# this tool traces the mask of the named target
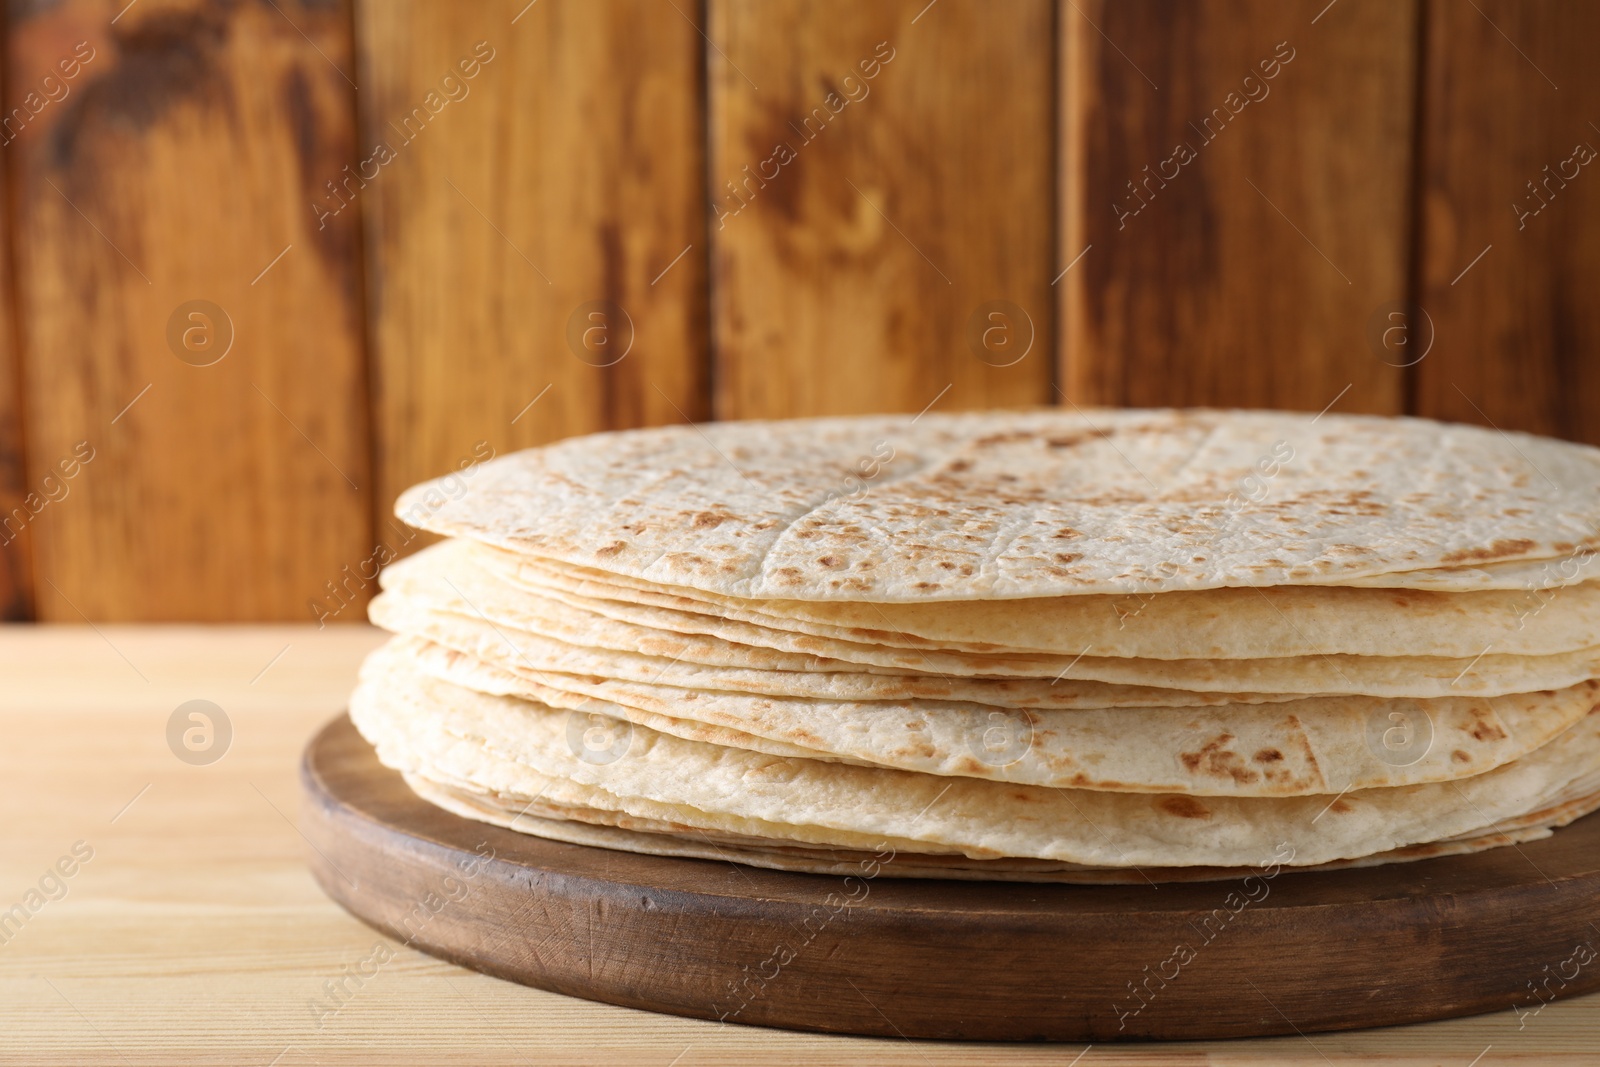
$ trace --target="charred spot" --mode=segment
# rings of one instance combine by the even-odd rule
[[[1209,819],[1213,813],[1207,807],[1195,798],[1184,795],[1173,795],[1162,798],[1156,806],[1167,813],[1176,817],[1190,819]]]
[[[1272,763],[1280,761],[1284,759],[1283,755],[1277,748],[1268,748],[1259,750],[1254,754],[1253,758],[1256,762],[1263,763]]]
[[[1452,759],[1456,762],[1466,763],[1471,761],[1471,756],[1464,750],[1457,749],[1452,752]]]
[[[694,516],[693,525],[698,528],[714,528],[719,526],[725,521],[725,517],[708,511],[702,511]]]
[[[603,557],[612,557],[618,554],[624,550],[627,544],[621,541],[614,541],[596,550],[595,555]]]
[[[1219,777],[1228,777],[1241,784],[1246,784],[1259,780],[1259,773],[1246,765],[1240,757],[1228,748],[1235,735],[1224,733],[1211,740],[1197,751],[1179,754],[1180,762],[1192,773],[1197,772]]]
[[[1069,564],[1081,558],[1080,554],[1066,553],[1057,553],[1054,557],[1055,561],[1062,564]]]
[[[964,459],[960,459],[949,464],[947,469],[951,472],[956,473],[962,473],[968,471],[972,465],[971,461]]]
[[[1475,723],[1470,732],[1471,736],[1479,742],[1499,741],[1507,737],[1506,731],[1494,724],[1480,720]]]
[[[826,555],[818,558],[817,562],[824,567],[833,568],[837,568],[843,566],[842,561],[837,557],[833,555]]]

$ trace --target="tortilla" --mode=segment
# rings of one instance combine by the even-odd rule
[[[1075,679],[995,679],[865,672],[849,664],[835,664],[831,670],[791,671],[759,667],[730,669],[685,661],[682,657],[583,647],[498,625],[481,616],[433,611],[386,592],[369,602],[369,616],[375,624],[396,633],[419,635],[488,662],[542,672],[671,685],[687,689],[853,700],[943,699],[1014,708],[1095,708],[1133,706],[1189,707],[1295,699],[1290,695],[1216,692],[1198,693],[1141,686],[1125,686]]]
[[[854,670],[972,677],[1061,679],[1067,675],[1089,681],[1202,692],[1256,692],[1311,695],[1345,693],[1392,697],[1489,696],[1568,687],[1600,673],[1600,646],[1544,656],[1517,656],[1484,649],[1472,657],[1318,655],[1305,657],[1198,660],[1158,660],[1033,653],[975,653],[890,647],[773,629],[733,620],[644,606],[614,605],[610,615],[584,609],[555,595],[528,597],[476,569],[463,567],[444,572],[436,565],[451,555],[416,556],[384,571],[384,589],[427,609],[462,616],[477,615],[499,628],[579,646],[679,659],[708,666],[801,672]]]
[[[370,617],[401,636],[369,657],[350,709],[358,728],[421,795],[457,813],[559,840],[816,872],[875,862],[890,876],[1102,882],[1229,877],[1270,864],[1316,870],[1460,853],[1536,839],[1600,803],[1600,450],[1566,442],[1413,419],[1223,411],[1081,411],[1076,409],[730,423],[601,434],[510,455],[407,490],[396,514],[452,540],[386,568]]]
[[[494,544],[523,554],[658,583],[751,598],[888,602],[1160,593],[1187,589],[1337,583],[1381,577],[1403,589],[1407,573],[1469,568],[1479,582],[1486,564],[1591,559],[1600,539],[1595,486],[1600,483],[1600,449],[1538,437],[1416,419],[1239,411],[1049,410],[722,423],[597,434],[515,454],[409,489],[396,504],[398,517],[434,532]]]
[[[431,642],[399,638],[392,645],[394,658],[464,688],[632,722],[673,736],[759,752],[1009,782],[1121,791],[1248,796],[1293,796],[1448,780],[1479,774],[1526,755],[1567,729],[1600,703],[1600,681],[1590,680],[1563,691],[1488,698],[1455,697],[1424,701],[1358,697],[1318,697],[1277,704],[1227,705],[1201,709],[1145,708],[1029,712],[941,701],[851,702],[773,698],[576,678],[554,679],[510,665],[504,670]]]
[[[457,540],[428,548],[403,566],[458,574],[475,570],[512,583],[529,596],[549,597],[620,620],[641,618],[640,605],[860,643],[981,653],[1000,652],[1079,654],[1088,649],[1098,656],[1159,659],[1270,658],[1327,655],[1474,657],[1488,647],[1502,654],[1543,655],[1600,646],[1600,581],[1543,590],[1494,590],[1463,593],[1335,587],[1231,588],[1150,596],[1075,596],[1020,600],[882,604],[854,601],[750,600],[657,585],[597,571],[564,567]],[[716,633],[713,622],[701,621],[695,632]]]
[[[1259,867],[1228,868],[1199,866],[1156,868],[1093,867],[1042,860],[1016,859],[972,860],[965,857],[896,852],[886,844],[873,852],[789,846],[630,817],[619,813],[544,804],[537,799],[478,793],[409,774],[404,779],[420,797],[457,814],[551,840],[659,856],[684,857],[743,864],[779,870],[839,876],[1083,884],[1152,884],[1158,882],[1236,880],[1278,871],[1270,859]],[[1499,830],[1479,835],[1403,847],[1368,856],[1297,868],[1308,873],[1465,854],[1547,838],[1556,829],[1600,806],[1600,794],[1593,794],[1531,814],[1514,828],[1502,823]]]
[[[788,843],[871,850],[885,841],[898,850],[958,854],[974,859],[1028,857],[1095,866],[1245,866],[1261,863],[1285,843],[1294,850],[1289,865],[1302,866],[1367,856],[1420,843],[1495,831],[1495,824],[1545,807],[1564,795],[1600,791],[1600,715],[1591,714],[1527,756],[1488,772],[1458,781],[1350,791],[1337,797],[1205,797],[1047,788],[773,756],[682,739],[636,725],[627,727],[627,742],[608,759],[594,760],[571,714],[530,702],[476,693],[427,676],[386,647],[369,658],[351,704],[352,718],[389,767],[478,790],[530,797]]]

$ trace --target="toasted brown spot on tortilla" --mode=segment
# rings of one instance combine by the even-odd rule
[[[1441,564],[1446,565],[1473,561],[1490,561],[1507,558],[1526,553],[1536,548],[1534,541],[1526,539],[1499,539],[1484,547],[1465,549],[1443,554],[1440,558]]]
[[[1180,753],[1179,759],[1190,772],[1201,772],[1218,777],[1230,777],[1237,783],[1246,784],[1259,780],[1261,774],[1246,765],[1240,757],[1228,747],[1235,739],[1234,735],[1225,733],[1214,738],[1196,752]]]
[[[1094,429],[1086,432],[1053,436],[1046,440],[1048,447],[1057,449],[1074,447],[1088,440],[1103,439],[1112,436],[1114,431]]]
[[[1470,732],[1473,738],[1481,742],[1498,741],[1507,737],[1505,730],[1496,724],[1479,719],[1474,725]]]
[[[977,438],[971,443],[978,447],[985,447],[1000,444],[1028,440],[1033,438],[1037,435],[1031,431],[1013,430],[991,434]]]
[[[1210,819],[1212,814],[1210,810],[1196,798],[1184,795],[1175,795],[1162,798],[1157,804],[1160,809],[1176,817],[1191,819]]]

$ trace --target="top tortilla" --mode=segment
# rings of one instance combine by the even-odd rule
[[[1590,446],[1418,419],[1235,411],[1048,411],[734,422],[596,434],[513,454],[402,493],[395,513],[412,525],[571,565],[734,597],[891,602],[1140,593],[1266,585],[1381,584],[1446,589],[1493,588],[1504,562],[1520,580],[1531,570],[1600,572],[1590,550],[1600,546],[1600,451]]]

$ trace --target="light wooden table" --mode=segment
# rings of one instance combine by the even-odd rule
[[[328,902],[306,873],[298,830],[298,752],[313,729],[340,711],[360,658],[381,636],[358,627],[5,628],[0,636],[0,907],[38,905],[18,930],[0,926],[0,1063],[37,1064],[454,1064],[481,1065],[830,1063],[939,1064],[1257,1064],[1392,1063],[1489,1067],[1509,1063],[1600,1063],[1600,995],[1555,1004],[1520,1025],[1511,1010],[1484,1017],[1386,1030],[1207,1044],[1059,1046],[950,1045],[809,1035],[679,1019],[580,1001],[479,976],[391,943],[396,956],[319,1028],[312,1006],[326,983],[368,958],[381,937]],[[183,763],[167,745],[168,720],[179,705],[198,698],[222,707],[234,731],[227,753],[209,766]],[[66,856],[70,878],[45,877]],[[1262,982],[1271,983],[1274,962],[1261,960]],[[73,847],[93,857],[74,866]]]

